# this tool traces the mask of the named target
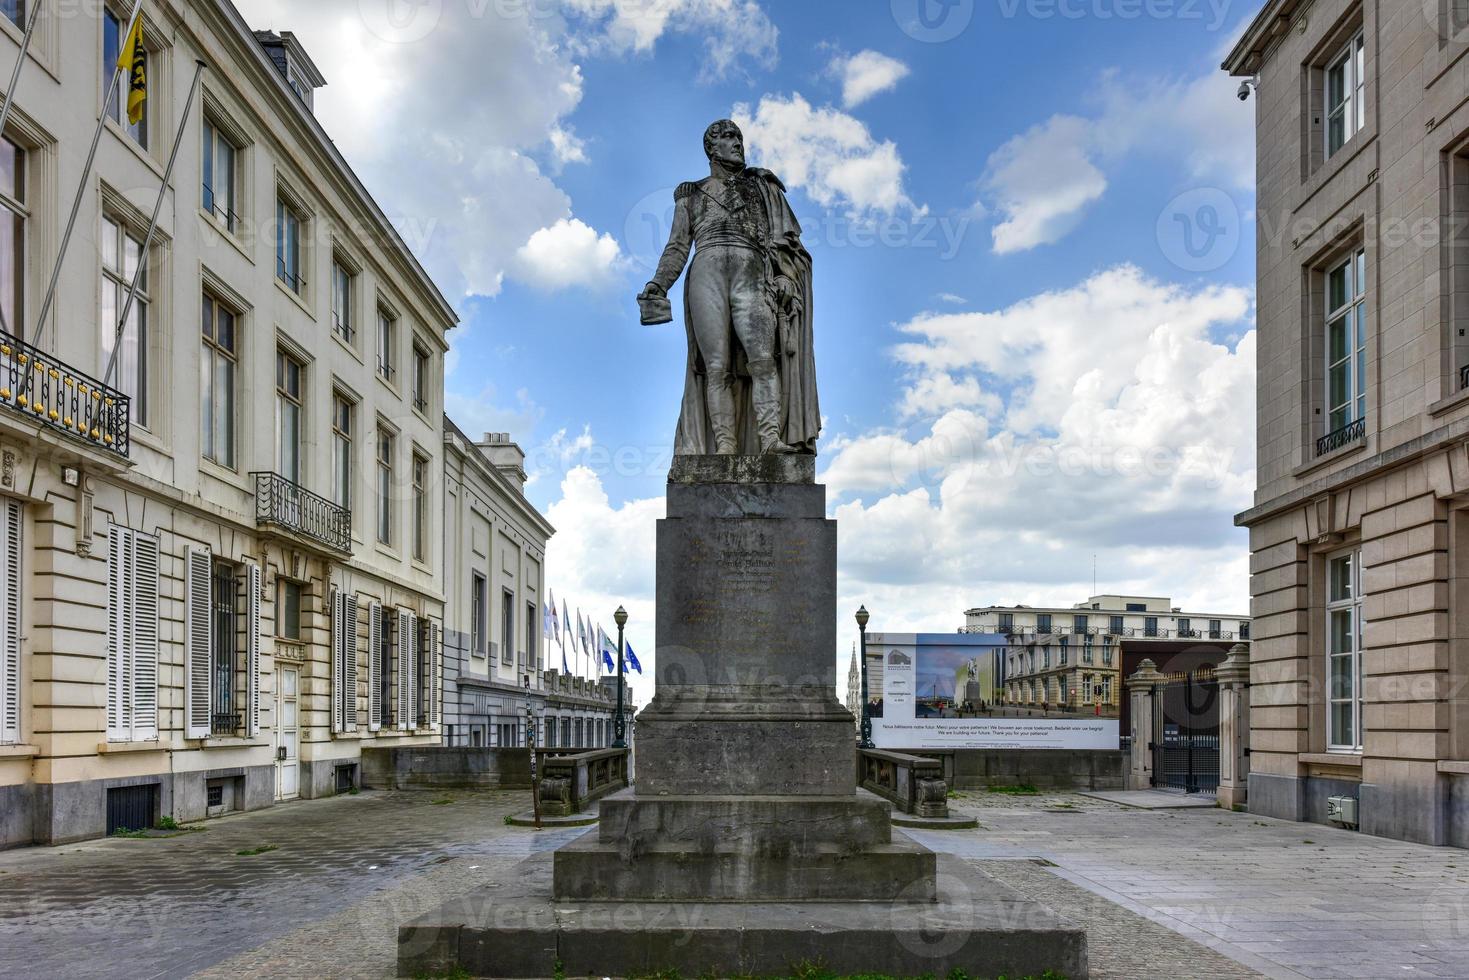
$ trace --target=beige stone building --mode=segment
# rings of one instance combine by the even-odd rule
[[[437,659],[442,604],[442,368],[446,334],[456,317],[312,115],[313,91],[323,80],[294,37],[252,33],[228,0],[145,0],[149,94],[142,123],[107,120],[93,170],[81,172],[130,5],[72,5],[66,17],[44,16],[22,72],[0,159],[0,303],[7,331],[0,339],[0,568],[0,844],[73,840],[170,816],[182,820],[352,787],[362,745],[439,742]],[[207,64],[152,246],[139,251],[199,58]],[[81,211],[49,316],[37,321],[74,193],[84,179]],[[100,385],[129,283],[142,262],[138,300],[120,337],[112,386]],[[0,65],[8,75],[22,34],[0,16]]]
[[[1254,641],[1251,655],[1249,808],[1261,814],[1321,822],[1334,815],[1374,834],[1440,844],[1469,845],[1469,701],[1464,694],[1469,662],[1469,228],[1469,39],[1465,6],[1455,0],[1391,3],[1374,0],[1269,0],[1226,59],[1226,70],[1254,83],[1258,139],[1258,486],[1253,506],[1236,519],[1251,532]]]

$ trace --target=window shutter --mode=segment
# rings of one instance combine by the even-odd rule
[[[367,674],[369,690],[369,731],[376,732],[380,730],[382,721],[382,708],[381,685],[378,675],[382,636],[382,607],[378,602],[371,602],[369,606],[369,646],[367,662]]]
[[[210,621],[211,553],[209,549],[190,546],[186,549],[185,591],[186,619],[185,652],[186,696],[186,738],[203,738],[209,736],[211,700],[210,692],[212,631]]]
[[[126,655],[124,631],[125,619],[123,612],[125,584],[124,579],[128,564],[126,558],[129,541],[126,531],[114,525],[109,527],[108,542],[107,589],[108,611],[106,641],[107,665],[107,737],[109,741],[124,741],[130,737],[130,720],[127,716],[128,705],[124,685],[123,659]]]
[[[246,730],[249,737],[257,736],[260,728],[260,651],[262,572],[260,566],[252,563],[248,565],[246,642],[247,696],[247,709]]]
[[[17,743],[20,739],[20,629],[21,545],[23,510],[19,501],[6,500],[3,525],[0,530],[3,535],[3,580],[0,584],[0,742]]]
[[[397,684],[398,727],[405,731],[412,731],[417,725],[416,669],[414,653],[415,649],[414,638],[416,634],[416,616],[410,612],[400,610],[396,618],[397,632]]]
[[[357,728],[358,692],[358,606],[356,596],[348,594],[342,597],[343,609],[344,713],[342,725],[345,731],[355,732]]]
[[[132,681],[131,688],[132,740],[152,740],[158,737],[159,544],[155,537],[131,531],[133,565],[129,579],[132,593],[129,611],[131,622],[132,645],[130,661]]]
[[[331,592],[331,688],[332,692],[331,713],[331,729],[333,733],[343,732],[346,700],[344,643],[345,626],[343,614],[344,596],[334,588]]]
[[[439,654],[441,639],[441,626],[437,623],[430,623],[428,631],[428,650],[426,678],[425,682],[426,686],[423,696],[426,700],[428,721],[430,726],[437,726],[439,722],[438,714],[440,693],[439,676]]]

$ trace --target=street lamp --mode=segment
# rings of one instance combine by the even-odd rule
[[[539,778],[537,760],[537,737],[534,710],[531,698],[531,682],[528,674],[523,677],[525,696],[526,728],[526,737],[529,754],[530,773],[532,786],[534,822],[536,829],[542,829],[541,809],[539,794]]]
[[[625,724],[623,700],[624,654],[624,628],[629,616],[623,607],[619,606],[613,616],[618,632],[618,644],[616,706],[616,714],[614,720],[614,748],[627,748],[625,737]]]
[[[872,733],[868,685],[868,668],[866,652],[866,628],[870,617],[864,606],[859,607],[856,616],[861,638],[860,644],[861,690],[861,713],[860,748],[869,749],[874,747],[871,737]]]

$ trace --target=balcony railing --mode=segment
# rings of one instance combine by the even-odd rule
[[[312,539],[343,553],[351,553],[351,512],[312,492],[279,474],[271,472],[255,472],[257,524],[272,524]]]
[[[126,459],[130,449],[130,400],[128,396],[81,373],[8,333],[0,330],[0,405],[46,426]]]
[[[211,735],[233,735],[241,728],[241,712],[216,712],[211,714]]]
[[[1365,437],[1365,418],[1361,418],[1319,438],[1316,443],[1316,455],[1320,456],[1358,441]]]

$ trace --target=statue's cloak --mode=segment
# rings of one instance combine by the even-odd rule
[[[767,262],[766,283],[767,302],[776,307],[775,278],[783,276],[790,280],[800,301],[798,315],[788,318],[777,309],[776,367],[781,379],[782,403],[781,440],[801,452],[814,455],[821,426],[814,362],[812,260],[800,240],[801,228],[786,198],[784,185],[769,171],[751,170],[761,178],[757,183],[770,223],[770,240],[764,249]],[[716,444],[708,416],[705,387],[707,373],[694,336],[687,295],[689,276],[685,276],[684,316],[688,349],[685,384],[674,446],[675,455],[713,454]],[[736,437],[741,447],[758,447],[749,370],[746,356],[737,338],[732,338],[734,349],[732,389],[736,407]]]

